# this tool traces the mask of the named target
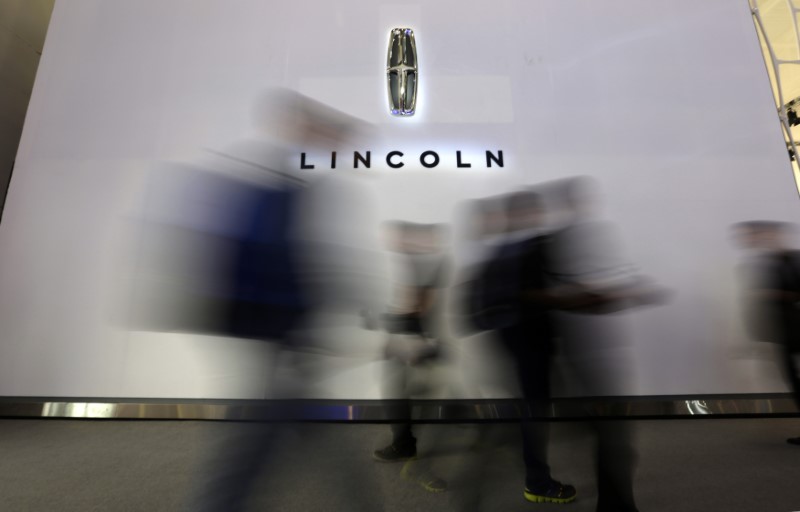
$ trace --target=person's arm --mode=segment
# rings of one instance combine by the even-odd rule
[[[582,286],[578,285],[559,285],[546,288],[529,288],[521,293],[523,301],[541,306],[546,308],[561,309],[567,310],[595,306],[607,303],[615,299]]]

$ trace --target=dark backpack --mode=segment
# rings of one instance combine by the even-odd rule
[[[282,340],[303,318],[309,307],[298,267],[298,249],[291,235],[294,227],[296,202],[299,191],[296,187],[284,185],[272,188],[256,188],[251,191],[249,214],[241,238],[237,240],[231,275],[230,313],[227,328],[232,336]]]
[[[308,308],[308,300],[301,283],[296,244],[292,236],[300,187],[285,182],[269,186],[242,181],[234,177],[185,166],[170,166],[161,170],[153,184],[150,200],[145,206],[148,216],[142,225],[136,277],[131,294],[132,310],[127,321],[134,329],[186,332],[275,340],[283,340],[288,332],[298,325]]]
[[[463,288],[466,322],[469,328],[474,331],[494,330],[513,325],[519,318],[519,294],[521,290],[521,280],[523,259],[526,253],[527,242],[518,242],[503,245],[497,248],[492,255],[476,269],[474,275],[465,284]]]

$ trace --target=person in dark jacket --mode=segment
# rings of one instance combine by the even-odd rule
[[[793,227],[787,223],[772,221],[749,221],[734,226],[737,243],[754,254],[752,258],[745,266],[746,288],[746,317],[751,337],[759,341],[775,343],[780,347],[781,364],[787,383],[792,391],[796,402],[800,408],[800,306],[800,251],[792,248],[788,241]],[[787,442],[794,445],[800,445],[800,437],[790,437]]]
[[[524,497],[531,502],[569,503],[575,499],[576,491],[573,486],[564,484],[552,478],[547,461],[547,448],[549,437],[549,424],[536,419],[545,415],[550,396],[550,374],[554,332],[551,311],[557,302],[548,287],[546,275],[549,238],[541,233],[544,212],[538,195],[528,191],[522,191],[510,195],[506,200],[506,212],[507,228],[505,241],[497,246],[495,252],[486,262],[479,294],[484,311],[480,313],[483,326],[493,328],[513,362],[521,394],[527,404],[530,417],[523,419],[521,426],[523,446],[523,455],[526,471]]]

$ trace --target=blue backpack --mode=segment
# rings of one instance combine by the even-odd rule
[[[272,188],[260,188],[250,191],[248,213],[243,219],[246,223],[241,237],[236,243],[231,271],[231,284],[230,311],[228,324],[229,334],[240,337],[250,337],[280,340],[302,320],[308,308],[308,301],[303,290],[298,267],[297,248],[291,236],[294,225],[296,200],[300,189],[289,185]]]

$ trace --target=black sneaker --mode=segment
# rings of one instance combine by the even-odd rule
[[[552,479],[550,482],[533,490],[526,487],[524,491],[524,496],[527,501],[538,503],[550,503],[565,504],[574,501],[576,496],[576,489],[570,485],[565,485]]]
[[[789,438],[787,439],[787,443],[795,445],[800,445],[800,437],[792,437],[794,438]]]
[[[373,452],[373,458],[378,461],[385,462],[394,462],[405,461],[413,459],[416,457],[416,449],[414,446],[408,447],[403,446],[393,443],[384,448]]]

